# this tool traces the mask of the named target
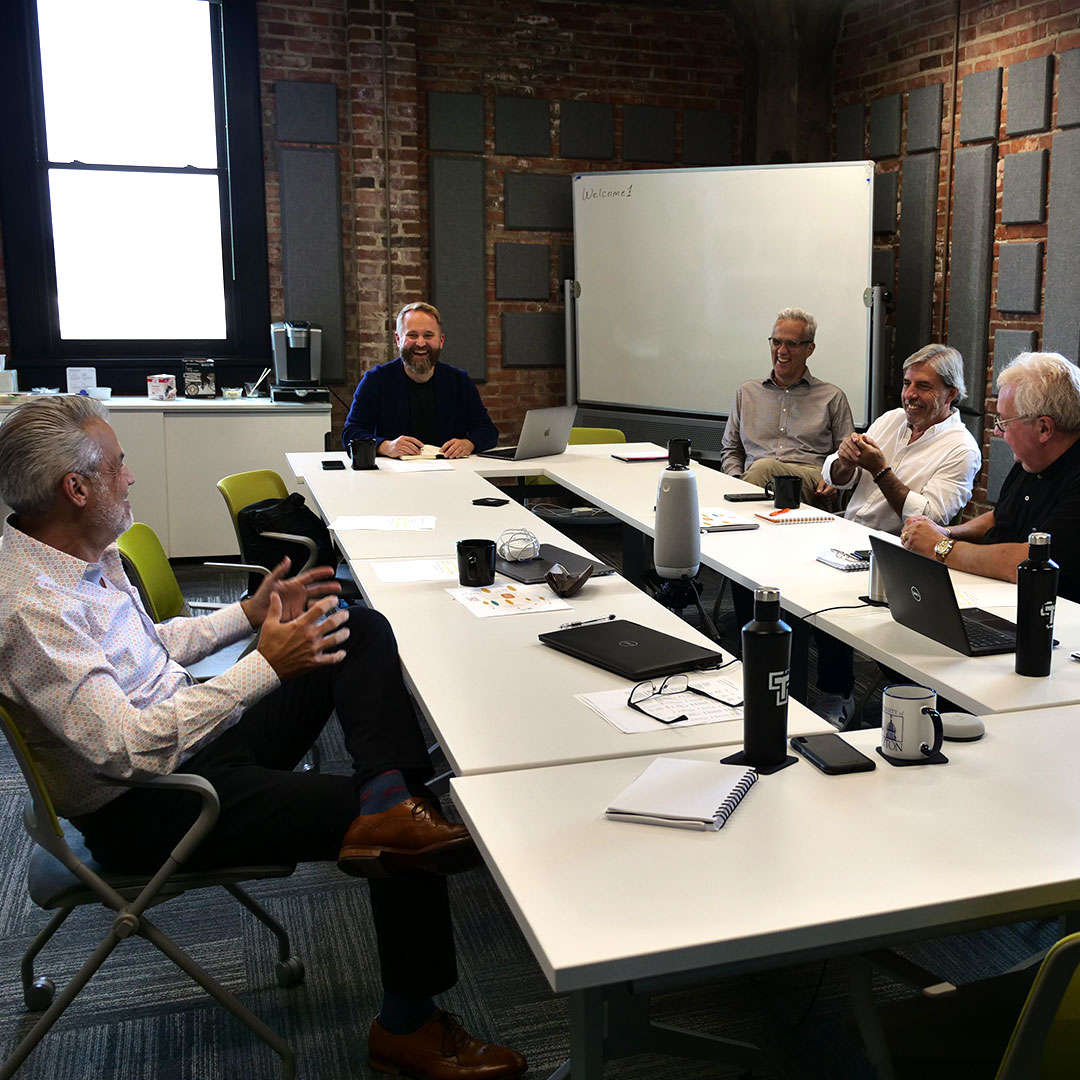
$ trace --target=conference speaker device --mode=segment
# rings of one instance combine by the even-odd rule
[[[671,439],[668,446],[668,466],[660,475],[657,494],[655,520],[654,564],[658,577],[669,580],[693,579],[698,573],[700,562],[700,518],[696,477],[690,467],[690,441],[686,439]]]

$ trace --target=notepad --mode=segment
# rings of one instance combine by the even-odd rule
[[[700,508],[701,526],[701,532],[725,532],[758,529],[760,527],[758,523],[722,508]]]
[[[419,453],[411,455],[402,455],[400,460],[405,461],[417,461],[441,459],[445,457],[440,447],[424,443]]]
[[[800,508],[798,509],[776,509],[769,511],[760,511],[755,513],[755,517],[776,524],[792,524],[835,521],[834,516],[829,513],[811,508]]]
[[[831,567],[845,572],[862,571],[869,570],[870,565],[868,553],[859,551],[847,551],[835,548],[827,548],[817,555],[817,560]]]
[[[659,756],[606,808],[605,815],[612,820],[716,831],[723,826],[758,778],[754,769],[727,765],[714,761]]]

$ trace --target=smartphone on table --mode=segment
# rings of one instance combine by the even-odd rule
[[[821,771],[830,775],[873,770],[876,766],[874,761],[862,753],[835,733],[826,733],[806,736],[797,736],[790,739],[790,746]]]

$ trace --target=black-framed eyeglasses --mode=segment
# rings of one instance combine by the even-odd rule
[[[663,724],[674,724],[688,719],[685,714],[670,718],[663,718],[655,715],[644,708],[642,703],[649,701],[652,697],[669,697],[688,692],[711,699],[731,708],[742,707],[743,701],[729,702],[697,687],[690,685],[688,676],[684,674],[669,675],[658,687],[649,681],[638,683],[631,691],[627,702],[628,706]]]
[[[1004,433],[1005,429],[1008,424],[1018,420],[1027,420],[1035,417],[1031,414],[1023,414],[1012,417],[1003,418],[998,414],[992,414],[993,429],[997,432]]]
[[[812,339],[803,340],[789,339],[783,339],[769,336],[767,339],[773,349],[778,349],[782,346],[786,346],[790,350],[805,346],[812,343]]]

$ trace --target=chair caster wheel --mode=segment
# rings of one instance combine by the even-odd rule
[[[52,1002],[55,994],[55,982],[49,977],[40,977],[34,980],[33,984],[24,990],[24,1002],[28,1010],[38,1012],[46,1010]]]
[[[303,961],[299,957],[291,956],[276,965],[275,972],[278,984],[282,987],[289,987],[302,983],[306,973]]]

